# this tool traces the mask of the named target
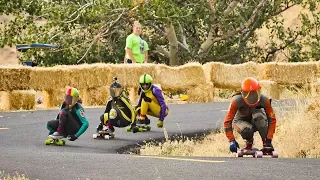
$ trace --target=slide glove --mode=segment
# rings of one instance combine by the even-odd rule
[[[230,142],[230,147],[229,148],[231,152],[235,152],[236,153],[237,152],[237,148],[239,148],[239,144],[235,141],[237,140],[234,140]]]
[[[74,141],[79,138],[74,134],[75,135],[69,135],[68,138],[70,141]]]
[[[162,128],[163,126],[163,121],[162,120],[158,120],[157,125],[158,128]]]

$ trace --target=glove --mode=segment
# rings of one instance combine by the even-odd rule
[[[144,98],[143,96],[144,101],[147,102],[151,102],[152,101],[151,98],[145,96]]]
[[[70,135],[68,136],[68,140],[73,141],[74,141],[79,138],[74,134],[75,135]]]
[[[162,128],[163,126],[163,121],[162,120],[158,120],[157,125],[158,128]]]
[[[239,144],[234,140],[230,142],[230,147],[229,148],[231,152],[237,152],[237,148],[239,148]]]

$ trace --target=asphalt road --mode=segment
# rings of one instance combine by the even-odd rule
[[[163,129],[156,128],[156,119],[151,118],[152,131],[134,134],[123,129],[116,128],[116,139],[102,140],[93,139],[92,136],[99,122],[99,117],[104,108],[86,108],[86,114],[90,124],[88,130],[77,140],[73,142],[67,141],[66,146],[48,146],[44,144],[48,134],[46,124],[48,120],[55,118],[58,110],[12,112],[8,113],[0,113],[0,170],[13,174],[17,172],[25,175],[31,179],[51,180],[60,179],[154,179],[320,179],[320,159],[301,159],[281,158],[281,153],[279,159],[267,158],[257,159],[253,158],[209,157],[164,157],[118,154],[123,151],[123,147],[139,144],[145,140],[159,139],[164,137]],[[193,133],[203,134],[203,132],[221,127],[229,102],[225,103],[209,103],[169,105],[170,110],[165,122],[165,128],[169,135],[185,135]],[[274,105],[289,108],[294,104],[294,100],[284,102],[275,102]]]

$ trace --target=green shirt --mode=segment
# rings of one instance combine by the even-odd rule
[[[145,51],[149,50],[148,44],[143,40],[142,41],[141,37],[134,34],[130,34],[126,39],[126,48],[127,48],[131,49],[133,56],[137,64],[138,63],[143,63],[144,61],[145,56],[144,53]],[[128,54],[126,54],[126,58],[129,59],[131,59]]]

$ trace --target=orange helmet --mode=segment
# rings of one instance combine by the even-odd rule
[[[261,88],[259,83],[255,78],[249,77],[250,78],[246,78],[242,83],[241,87],[241,91],[242,97],[245,102],[248,106],[255,106],[259,103],[261,94],[260,91]]]

